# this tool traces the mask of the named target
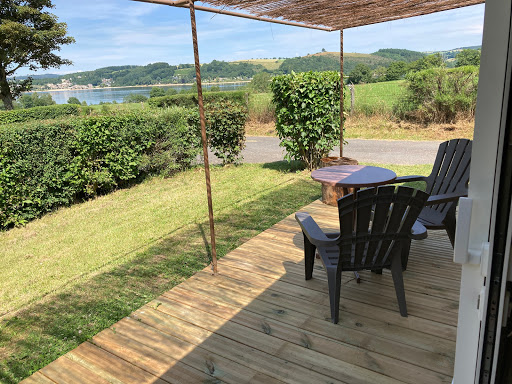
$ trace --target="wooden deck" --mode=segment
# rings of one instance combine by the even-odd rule
[[[404,275],[409,318],[400,317],[391,276],[386,270],[382,276],[363,272],[361,285],[356,283],[352,273],[345,273],[341,293],[340,323],[335,325],[331,323],[326,278],[320,262],[315,268],[314,280],[304,281],[302,236],[292,214],[219,260],[219,276],[215,277],[206,269],[133,313],[42,369],[23,382],[28,383],[280,383],[451,383],[454,360],[460,276],[460,267],[452,263],[450,242],[443,231],[430,232],[427,240],[413,242],[407,270]],[[322,227],[334,230],[338,227],[336,209],[316,201],[302,209],[312,214]]]

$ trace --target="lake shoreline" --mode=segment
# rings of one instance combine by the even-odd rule
[[[76,89],[71,88],[55,89],[44,89],[28,91],[22,92],[24,93],[47,92],[53,92],[86,91],[102,89],[108,90],[109,89],[135,88],[163,87],[170,87],[174,86],[178,87],[187,86],[192,86],[197,83],[184,83],[180,84],[172,83],[170,84],[162,84],[142,85],[126,86],[104,87],[99,87]],[[250,83],[250,80],[239,80],[241,81],[218,82],[203,82],[202,85],[220,85],[229,84]]]

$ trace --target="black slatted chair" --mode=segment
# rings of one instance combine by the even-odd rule
[[[426,182],[426,191],[430,196],[418,219],[427,229],[445,229],[453,246],[455,238],[456,218],[456,208],[459,198],[467,196],[470,172],[472,141],[465,139],[455,139],[441,143],[439,148],[431,174],[427,177],[423,176],[409,176],[399,177],[395,179],[394,183],[417,181],[422,181]]]
[[[304,241],[306,280],[311,280],[316,251],[317,249],[327,273],[332,323],[337,323],[339,318],[339,306],[342,271],[379,270],[386,268],[391,269],[401,315],[407,316],[406,302],[402,276],[402,264],[407,262],[411,242],[411,238],[421,239],[426,237],[426,228],[415,221],[428,198],[428,194],[409,187],[382,186],[377,188],[370,188],[358,191],[356,196],[349,194],[338,200],[340,232],[325,234],[310,215],[304,212],[298,212],[295,216],[302,229]]]

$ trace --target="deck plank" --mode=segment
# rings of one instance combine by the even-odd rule
[[[388,270],[379,275],[361,271],[361,284],[357,284],[352,273],[343,273],[339,324],[331,324],[326,276],[320,262],[316,263],[312,280],[304,280],[303,238],[294,216],[290,215],[219,260],[219,276],[212,276],[209,267],[149,303],[26,379],[23,383],[103,383],[288,383],[408,383],[412,384],[451,383],[453,371],[461,268],[452,262],[452,249],[446,234],[441,231],[431,231],[427,239],[413,242],[404,279],[409,316],[405,319],[399,315],[392,279]],[[316,201],[300,210],[310,213],[324,230],[337,231],[337,210]]]

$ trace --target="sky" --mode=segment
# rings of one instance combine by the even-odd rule
[[[38,70],[35,74],[52,73],[62,74],[118,65],[144,65],[156,62],[166,62],[170,64],[194,63],[190,24],[190,17],[188,9],[124,0],[52,0],[55,7],[51,12],[68,25],[68,34],[76,39],[76,44],[63,46],[60,55],[72,61],[73,65],[45,71]],[[201,64],[217,60],[231,61],[255,58],[296,57],[319,52],[323,49],[330,51],[339,51],[339,32],[327,32],[263,22],[196,11],[200,58]],[[484,4],[434,14],[344,30],[344,52],[372,53],[382,48],[399,48],[420,51],[437,51],[481,44],[483,26]],[[21,69],[15,74],[24,76],[30,72],[26,69]]]

